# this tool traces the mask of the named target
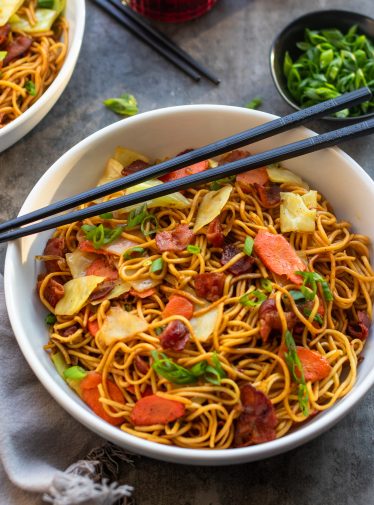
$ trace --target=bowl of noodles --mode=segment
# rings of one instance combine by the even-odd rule
[[[373,335],[370,327],[374,278],[371,265],[372,221],[374,183],[361,167],[338,148],[325,150],[178,193],[28,237],[9,244],[5,268],[6,302],[12,326],[24,356],[49,393],[72,415],[90,429],[118,445],[153,458],[187,464],[219,465],[252,461],[278,454],[304,443],[331,427],[352,409],[374,383]],[[107,127],[79,143],[58,160],[37,183],[20,211],[24,213],[141,169],[149,165],[273,119],[271,114],[229,106],[198,105],[167,108],[145,113]],[[298,128],[217,158],[205,161],[131,189],[135,191],[236,159],[314,135],[309,129]]]
[[[29,132],[51,109],[67,86],[75,67],[83,38],[85,19],[85,7],[84,0],[8,0],[0,9],[0,153],[8,148]]]

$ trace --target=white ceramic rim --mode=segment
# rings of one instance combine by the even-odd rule
[[[374,384],[374,367],[370,372],[349,394],[334,405],[334,410],[329,412],[312,424],[303,426],[279,439],[266,443],[248,447],[219,450],[199,449],[190,449],[164,445],[148,441],[126,433],[112,426],[77,404],[72,403],[68,394],[49,379],[47,372],[41,367],[15,309],[16,305],[11,289],[7,284],[7,272],[11,267],[11,257],[15,252],[17,241],[8,245],[5,263],[5,296],[11,324],[19,345],[30,366],[43,385],[59,404],[76,419],[94,432],[111,441],[136,453],[161,460],[185,464],[218,466],[219,465],[235,464],[259,460],[285,452],[309,441],[333,426],[363,397]],[[242,108],[229,106],[202,104],[170,107],[143,113],[110,125],[96,132],[78,143],[57,160],[35,185],[22,206],[19,215],[30,212],[29,203],[40,190],[67,161],[81,151],[86,152],[98,138],[109,137],[113,131],[122,127],[123,121],[127,124],[144,121],[151,116],[178,113],[182,110],[195,111],[203,109],[211,111],[237,110]],[[374,182],[364,170],[350,157],[338,148],[328,148],[351,163],[352,167],[371,189],[374,195]],[[270,121],[279,117],[258,111],[250,111]],[[314,136],[315,132],[302,127],[306,137]]]
[[[78,58],[82,43],[85,25],[85,0],[73,0],[77,11],[76,20],[76,29],[64,62],[59,72],[53,82],[37,101],[29,108],[18,117],[0,130],[0,142],[2,137],[10,136],[12,131],[20,127],[32,117],[34,113],[48,104],[49,100],[53,100],[57,96],[52,105],[44,115],[32,126],[36,126],[49,111],[58,99],[67,85],[73,72]],[[7,146],[9,147],[26,135],[30,131],[28,128],[22,136]]]

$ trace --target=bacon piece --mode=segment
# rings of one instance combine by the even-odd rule
[[[142,356],[137,355],[134,360],[135,367],[136,367],[138,371],[144,375],[149,371],[149,365],[147,361],[141,357]]]
[[[156,244],[160,252],[169,251],[180,251],[185,249],[191,242],[194,236],[193,232],[184,224],[179,224],[174,230],[170,231],[165,231],[157,233],[155,238]]]
[[[261,305],[259,309],[259,319],[260,335],[263,341],[266,342],[270,334],[273,329],[278,330],[282,330],[282,326],[280,317],[278,312],[276,308],[276,303],[274,299],[266,299]],[[295,325],[297,321],[296,315],[292,312],[285,312],[285,316],[287,324],[287,329],[292,329]]]
[[[86,270],[86,276],[93,275],[100,276],[105,278],[105,280],[109,281],[113,281],[118,279],[118,273],[117,268],[110,264],[108,259],[104,256],[105,257],[100,257],[94,260]]]
[[[115,281],[105,281],[101,283],[100,283],[96,289],[92,292],[89,298],[90,302],[99,300],[105,298],[113,289],[115,285]]]
[[[43,293],[44,297],[50,305],[54,308],[57,304],[60,299],[64,296],[64,286],[53,278],[50,278],[45,288]],[[37,288],[38,292],[40,292],[40,289],[43,278],[38,281]]]
[[[236,180],[242,188],[244,192],[249,192],[250,186],[256,183],[263,186],[269,182],[269,179],[267,171],[265,167],[263,167],[241,173],[237,176]]]
[[[248,272],[252,271],[253,267],[255,263],[255,259],[251,256],[246,255],[230,266],[227,270],[234,275],[239,275]],[[224,265],[229,262],[232,258],[241,252],[234,244],[228,244],[224,247],[220,262]]]
[[[233,151],[232,151],[223,157],[219,162],[220,166],[221,165],[236,161],[250,156],[251,154],[250,152],[243,150],[238,149]]]
[[[358,311],[357,314],[358,322],[354,323],[349,323],[347,331],[348,335],[353,338],[357,338],[361,340],[365,340],[368,336],[371,323],[370,319],[365,311]]]
[[[151,165],[150,164],[144,161],[139,159],[134,161],[127,166],[122,169],[121,174],[124,176],[135,173],[149,167]]]
[[[24,36],[17,36],[14,40],[5,47],[7,54],[3,61],[4,66],[8,65],[11,61],[23,55],[30,47],[32,43],[32,39],[28,37]]]
[[[6,41],[10,32],[10,29],[11,27],[9,23],[2,26],[0,26],[0,46]]]
[[[241,399],[243,411],[236,422],[235,431],[234,443],[236,447],[245,447],[251,445],[267,442],[275,439],[276,435],[275,429],[277,421],[274,407],[266,395],[262,392],[257,390],[250,384],[246,384],[241,389]]]
[[[218,217],[216,217],[209,225],[207,231],[207,242],[215,247],[222,247],[224,243],[224,236],[222,231],[222,227],[220,221]]]
[[[64,337],[67,337],[72,335],[81,327],[77,324],[74,324],[66,328],[61,331],[61,335]]]
[[[280,204],[280,186],[275,185],[265,186],[255,183],[254,185],[257,191],[260,200],[263,206],[267,208],[272,208]]]
[[[194,279],[194,283],[197,296],[205,299],[209,301],[213,302],[217,300],[222,296],[226,277],[224,273],[216,273],[210,272],[208,273],[197,274]]]
[[[171,349],[174,351],[182,351],[185,347],[188,341],[190,336],[188,328],[179,320],[172,320],[166,327],[163,332],[159,335],[161,345],[165,349]]]
[[[47,256],[58,256],[64,259],[66,251],[67,251],[64,237],[56,237],[48,240],[44,250],[43,254]],[[58,260],[49,260],[45,262],[45,268],[48,273],[59,271],[62,269],[59,267]]]

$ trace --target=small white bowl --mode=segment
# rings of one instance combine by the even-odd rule
[[[58,375],[48,355],[43,349],[48,337],[44,321],[45,310],[38,299],[35,289],[37,270],[35,255],[42,253],[50,231],[9,243],[5,267],[5,286],[7,307],[14,332],[25,357],[39,379],[50,393],[70,414],[96,433],[118,445],[140,454],[162,460],[186,464],[209,465],[224,465],[258,460],[289,450],[310,440],[329,428],[345,415],[358,402],[374,383],[374,341],[372,330],[365,346],[365,360],[360,364],[357,381],[352,391],[332,407],[280,439],[263,444],[244,448],[220,450],[201,450],[180,448],[149,442],[123,432],[100,419],[86,406]],[[274,119],[273,115],[243,108],[211,105],[198,105],[167,108],[146,113],[113,124],[85,139],[62,156],[42,177],[31,192],[21,210],[21,214],[27,213],[57,200],[77,193],[95,186],[106,161],[117,145],[128,146],[155,159],[176,154],[186,148],[197,147]],[[374,211],[374,183],[359,165],[339,149],[335,148],[321,151],[282,163],[303,177],[311,186],[324,194],[332,204],[337,215],[352,222],[354,229],[374,239],[374,229],[372,218]],[[300,128],[251,145],[250,150],[254,153],[312,136],[313,132],[304,128]]]
[[[77,61],[81,46],[83,37],[85,22],[85,0],[68,0],[64,14],[69,24],[69,42],[67,54],[64,63],[55,79],[50,86],[34,104],[22,114],[6,126],[0,129],[0,153],[15,143],[28,133],[31,129],[39,123],[50,110],[56,102],[66,87],[72,75]]]

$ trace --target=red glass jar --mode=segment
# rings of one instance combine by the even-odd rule
[[[184,22],[198,17],[209,11],[215,4],[217,0],[127,0],[126,4],[138,13],[153,19],[165,22]]]

